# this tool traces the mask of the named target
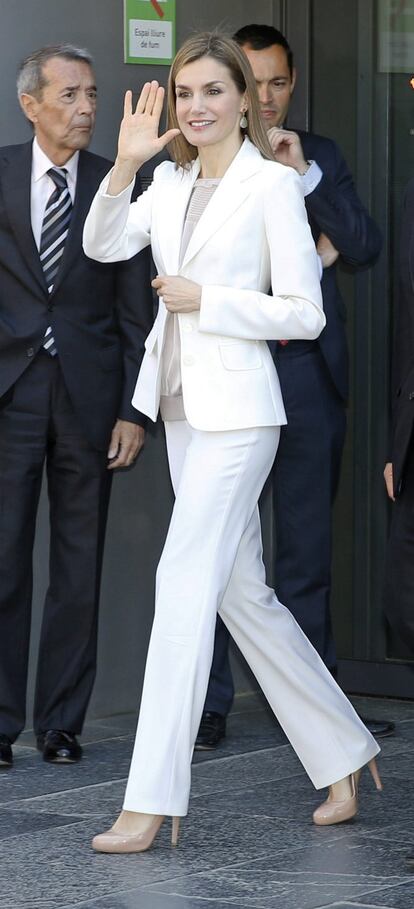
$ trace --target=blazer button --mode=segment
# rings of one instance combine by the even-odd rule
[[[183,358],[183,365],[187,366],[191,366],[194,365],[195,360],[193,356],[189,355],[184,355]]]
[[[33,347],[29,347],[26,351],[27,357],[30,358],[34,356],[35,351]]]
[[[53,304],[49,304],[48,307],[47,306],[49,312],[53,312],[54,310],[54,306]]]
[[[409,394],[409,400],[414,400],[414,391],[411,391]]]

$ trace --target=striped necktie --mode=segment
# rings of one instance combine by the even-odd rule
[[[48,174],[54,183],[55,187],[46,205],[42,227],[39,254],[48,289],[50,295],[53,290],[54,284],[59,267],[69,229],[69,225],[72,212],[72,203],[70,194],[68,189],[66,176],[67,172],[65,168],[52,168],[48,170]],[[50,325],[45,332],[43,347],[52,357],[56,354],[57,349]]]

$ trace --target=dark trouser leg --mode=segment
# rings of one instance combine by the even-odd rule
[[[34,713],[34,727],[37,734],[49,729],[60,729],[80,734],[95,676],[98,605],[104,537],[110,488],[111,475],[107,470],[106,452],[98,452],[91,447],[79,427],[59,369],[57,367],[53,393],[47,463],[51,532],[50,561],[50,585],[46,596],[40,642]]]
[[[32,593],[32,556],[37,508],[39,499],[46,442],[49,389],[49,376],[42,359],[37,358],[16,383],[0,411],[0,731],[14,741],[24,727]]]
[[[332,530],[332,507],[337,488],[346,426],[344,406],[332,382],[318,347],[307,349],[306,345],[289,345],[275,354],[288,420],[287,428],[282,428],[279,447],[274,468],[274,500],[277,547],[275,576],[277,596],[292,613],[330,670],[335,672],[336,658],[331,626],[330,605]]]
[[[231,708],[234,696],[234,685],[230,665],[228,648],[229,646],[229,633],[220,616],[217,615],[215,635],[213,660],[210,675],[204,710],[216,712],[224,716],[228,714]]]
[[[277,346],[275,358],[288,418],[288,426],[282,430],[273,472],[274,497],[277,549],[275,566],[276,592],[279,599],[292,613],[330,670],[336,673],[336,657],[331,625],[330,600],[332,546],[332,508],[337,489],[346,427],[345,407],[329,375],[318,346],[311,343],[294,342],[284,347]],[[223,658],[228,644],[228,632],[218,618],[213,661],[205,709],[222,711],[212,705],[220,702],[220,691],[230,691],[231,675]]]
[[[404,481],[401,494],[392,505],[392,518],[386,556],[385,581],[385,608],[388,620],[397,633],[408,647],[414,652],[414,439],[411,440],[410,451],[404,475]]]

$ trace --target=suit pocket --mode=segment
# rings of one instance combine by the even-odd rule
[[[257,342],[244,342],[232,341],[219,344],[220,355],[224,367],[229,370],[251,370],[260,368],[262,365],[262,356]]]

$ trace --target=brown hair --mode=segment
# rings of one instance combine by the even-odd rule
[[[186,65],[204,57],[212,57],[227,68],[240,94],[246,92],[249,106],[246,114],[248,123],[247,128],[243,131],[266,159],[274,160],[274,156],[264,127],[261,120],[259,102],[255,80],[247,57],[235,41],[216,32],[204,32],[188,38],[177,53],[172,64],[169,76],[167,109],[168,115],[168,128],[179,128],[176,111],[176,78],[179,71]],[[171,155],[178,165],[185,168],[198,156],[197,148],[189,143],[181,133],[169,145]]]

